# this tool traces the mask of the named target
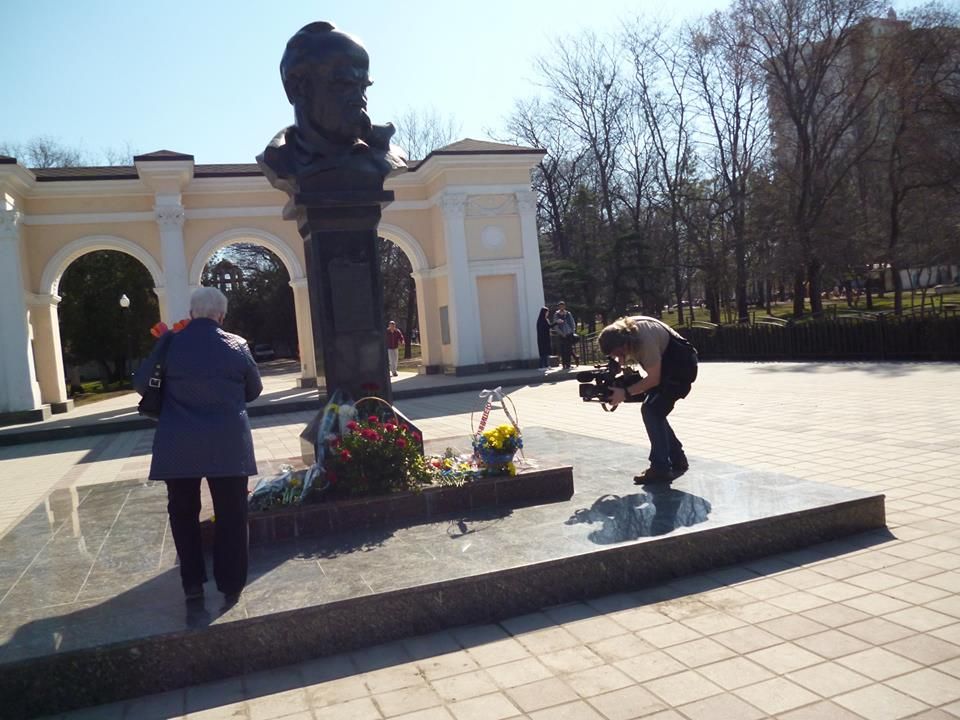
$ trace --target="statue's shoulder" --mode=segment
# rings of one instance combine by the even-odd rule
[[[290,126],[277,133],[267,145],[262,153],[256,157],[257,162],[261,169],[270,181],[276,186],[276,180],[286,180],[295,176],[297,168],[294,156],[295,142],[297,130],[295,126]]]
[[[392,123],[381,125],[372,125],[364,139],[373,151],[385,161],[388,171],[406,168],[406,162],[407,158],[404,151],[399,147],[391,143],[391,139],[396,130]]]

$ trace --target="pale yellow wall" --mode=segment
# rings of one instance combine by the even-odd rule
[[[518,216],[508,217],[477,217],[467,218],[466,223],[468,259],[473,260],[480,260],[514,258],[522,257],[521,229]],[[503,244],[495,247],[491,247],[483,241],[484,229],[489,226],[498,227],[503,233]]]
[[[431,231],[429,235],[432,239],[434,255],[434,267],[441,267],[447,263],[447,255],[445,243],[445,235],[443,214],[440,208],[436,207],[432,207],[428,212]]]
[[[84,237],[101,235],[123,238],[141,246],[153,257],[157,265],[161,265],[159,231],[155,221],[130,223],[98,223],[71,225],[27,226],[21,228],[24,241],[24,250],[23,261],[29,269],[29,278],[28,285],[31,292],[46,293],[50,288],[40,288],[41,277],[48,263],[59,251],[72,242]]]
[[[428,267],[435,267],[445,262],[445,255],[443,247],[442,236],[438,237],[434,234],[432,221],[429,210],[415,210],[391,211],[388,206],[382,216],[382,223],[399,227],[411,235],[421,247],[427,259]]]
[[[484,275],[476,278],[479,304],[484,362],[492,362],[518,359],[518,349],[520,345],[520,333],[517,324],[517,289],[514,275]]]
[[[34,197],[25,200],[24,210],[29,215],[103,212],[152,212],[154,208],[154,198],[153,193],[142,195],[126,195],[112,194],[71,197],[54,197],[44,198]],[[132,183],[139,181],[128,181]]]
[[[30,271],[32,259],[28,251],[28,246],[26,240],[26,234],[21,227],[21,233],[19,241],[19,250],[21,262],[21,282],[25,291],[30,292],[37,292],[31,284],[31,273]]]
[[[407,185],[399,186],[396,182],[392,183],[389,178],[385,184],[385,189],[394,191],[396,201],[424,201],[428,199],[426,187],[421,185]]]
[[[232,192],[200,192],[192,189],[193,185],[188,187],[182,195],[181,204],[187,209],[226,207],[251,207],[276,206],[278,210],[282,208],[286,202],[287,198],[286,194],[276,190]]]

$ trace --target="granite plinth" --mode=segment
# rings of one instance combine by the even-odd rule
[[[317,537],[359,528],[420,524],[454,513],[501,508],[512,508],[568,500],[574,492],[572,467],[566,466],[519,472],[516,476],[494,476],[478,478],[461,486],[427,487],[415,492],[398,492],[386,495],[326,501],[319,503],[249,512],[249,540],[251,546],[299,538]],[[213,522],[205,519],[201,525],[205,544],[210,547],[213,537]]]
[[[526,448],[544,462],[574,465],[576,492],[569,501],[529,507],[455,513],[440,521],[400,528],[378,527],[312,539],[300,539],[251,548],[250,583],[236,606],[226,607],[209,582],[206,603],[184,604],[166,517],[163,486],[133,481],[59,491],[0,541],[0,702],[5,717],[21,718],[153,693],[462,624],[500,619],[552,605],[647,586],[669,578],[884,527],[884,497],[692,457],[690,470],[671,486],[634,486],[631,477],[646,464],[642,447],[528,427],[524,434]]]

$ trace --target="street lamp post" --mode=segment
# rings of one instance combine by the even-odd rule
[[[125,361],[124,374],[124,381],[128,381],[132,370],[132,340],[130,330],[130,309],[131,302],[126,294],[122,294],[119,300],[121,311],[124,317],[124,323],[127,349]]]

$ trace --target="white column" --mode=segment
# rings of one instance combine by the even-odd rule
[[[71,406],[67,394],[57,307],[62,298],[52,295],[33,295],[29,297],[30,313],[30,323],[33,329],[36,369],[42,402],[50,404],[53,412],[64,411]]]
[[[538,351],[536,343],[535,326],[533,319],[544,304],[544,296],[538,231],[536,213],[536,193],[530,189],[516,193],[521,226],[521,242],[523,258],[523,274],[521,286],[524,290],[528,317],[521,319],[520,326],[523,330],[523,348],[529,358],[538,357]]]
[[[442,356],[438,355],[439,342],[435,342],[432,329],[432,323],[437,322],[437,311],[435,305],[431,308],[427,301],[425,284],[429,274],[429,270],[421,270],[411,273],[415,283],[417,308],[418,326],[420,336],[421,364],[424,367],[442,364]]]
[[[10,413],[37,409],[41,407],[39,386],[36,382],[22,275],[20,244],[20,227],[22,215],[14,206],[11,197],[0,195],[0,327],[2,331],[2,341],[0,345],[0,413]]]
[[[475,365],[483,362],[476,288],[475,283],[470,276],[466,236],[466,216],[467,194],[444,194],[439,201],[443,213],[445,244],[447,257],[448,311],[453,364],[457,367]]]
[[[189,316],[189,283],[184,245],[183,227],[185,219],[185,213],[179,194],[156,194],[155,216],[159,227],[161,244],[161,259],[165,281],[164,294],[158,293],[160,302],[161,319],[169,325]]]
[[[318,383],[318,376],[313,338],[312,321],[307,278],[288,281],[293,290],[301,372],[301,377],[299,383],[300,387],[316,387]]]

